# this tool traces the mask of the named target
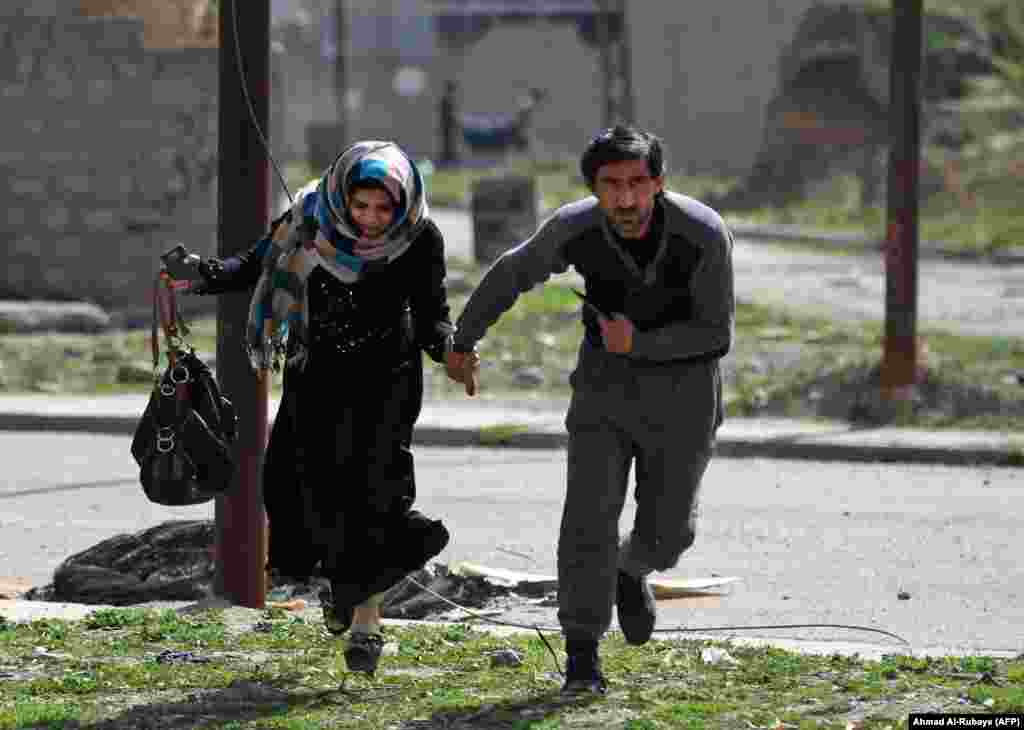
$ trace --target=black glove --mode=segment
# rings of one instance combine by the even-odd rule
[[[227,277],[224,262],[220,259],[211,257],[199,263],[197,267],[202,279],[193,283],[186,292],[191,295],[208,295],[221,293],[223,286]]]

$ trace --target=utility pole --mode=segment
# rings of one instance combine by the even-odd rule
[[[627,0],[598,0],[595,24],[602,78],[604,127],[609,127],[618,123],[634,123],[634,104],[632,84],[631,51],[627,18]],[[613,20],[617,24],[618,34],[612,32]]]
[[[885,246],[886,281],[886,315],[880,378],[883,398],[895,401],[911,401],[919,381],[921,348],[917,336],[919,175],[920,157],[920,113],[921,101],[920,82],[922,62],[922,0],[892,0],[892,17],[889,108],[890,112],[890,143],[887,200],[887,230]]]
[[[611,49],[610,4],[611,0],[599,0],[597,4],[596,27],[596,34],[601,71],[603,111],[603,126],[607,128],[615,124],[617,120],[615,92],[615,81],[614,62]]]
[[[635,100],[633,91],[630,28],[628,20],[628,11],[629,0],[619,0],[619,11],[621,15],[621,35],[619,43],[619,61],[618,65],[620,81],[620,115],[626,123],[636,124],[635,111]]]
[[[268,135],[270,83],[270,0],[219,0],[218,227],[218,255],[223,258],[237,254],[265,235],[269,225],[270,183],[268,155],[255,125]],[[266,592],[267,529],[262,497],[261,472],[268,434],[268,403],[269,377],[260,378],[251,370],[244,341],[249,304],[249,293],[222,294],[218,298],[217,333],[217,376],[226,395],[232,400],[238,415],[235,479],[229,491],[215,500],[216,540],[216,592],[237,605],[262,609]],[[237,14],[238,46],[236,42],[234,10]],[[244,72],[244,83],[238,67],[240,59]],[[249,100],[256,118],[250,116]],[[248,89],[248,102],[242,89]]]
[[[348,126],[348,97],[347,58],[348,20],[347,15],[346,0],[335,0],[335,63],[334,67],[337,108],[337,132],[336,143],[339,149],[346,149],[349,131]]]

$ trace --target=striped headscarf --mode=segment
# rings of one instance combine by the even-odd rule
[[[428,210],[423,180],[414,162],[393,142],[367,141],[357,143],[343,152],[319,180],[315,180],[300,189],[290,212],[260,244],[257,250],[263,258],[263,273],[256,287],[250,306],[246,342],[252,366],[258,370],[278,367],[289,337],[298,337],[296,363],[304,359],[308,320],[306,282],[317,265],[344,283],[354,283],[364,276],[369,261],[390,263],[405,253],[427,222]],[[395,199],[396,209],[392,223],[379,239],[367,241],[347,213],[348,192],[355,184],[373,180],[383,185]]]

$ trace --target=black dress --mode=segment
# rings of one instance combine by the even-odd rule
[[[319,267],[307,279],[309,318],[307,353],[305,367],[285,369],[283,396],[272,428],[263,470],[263,495],[269,523],[269,568],[298,580],[308,577],[318,562],[336,590],[342,588],[353,605],[392,585],[442,550],[449,537],[441,522],[428,519],[412,509],[416,494],[411,438],[423,402],[423,351],[438,363],[443,362],[446,342],[452,330],[446,293],[443,237],[430,221],[406,252],[390,264],[376,265],[358,282],[346,285]],[[262,269],[254,248],[226,263],[228,272],[210,284],[210,294],[254,287]]]

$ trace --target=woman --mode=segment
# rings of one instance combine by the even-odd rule
[[[254,288],[246,339],[254,368],[261,370],[284,367],[284,392],[270,437],[263,474],[264,498],[270,526],[269,570],[296,581],[307,581],[318,561],[331,584],[331,595],[322,594],[326,626],[335,635],[352,628],[344,655],[350,669],[374,673],[382,650],[380,594],[442,551],[449,537],[443,525],[413,510],[415,487],[411,439],[423,398],[422,350],[440,364],[451,345],[452,329],[446,295],[443,237],[429,217],[422,178],[413,161],[393,142],[358,142],[340,155],[322,177],[299,190],[293,207],[272,224],[269,235],[243,254],[223,261],[211,259],[199,266],[204,277],[197,293],[219,293]]]

